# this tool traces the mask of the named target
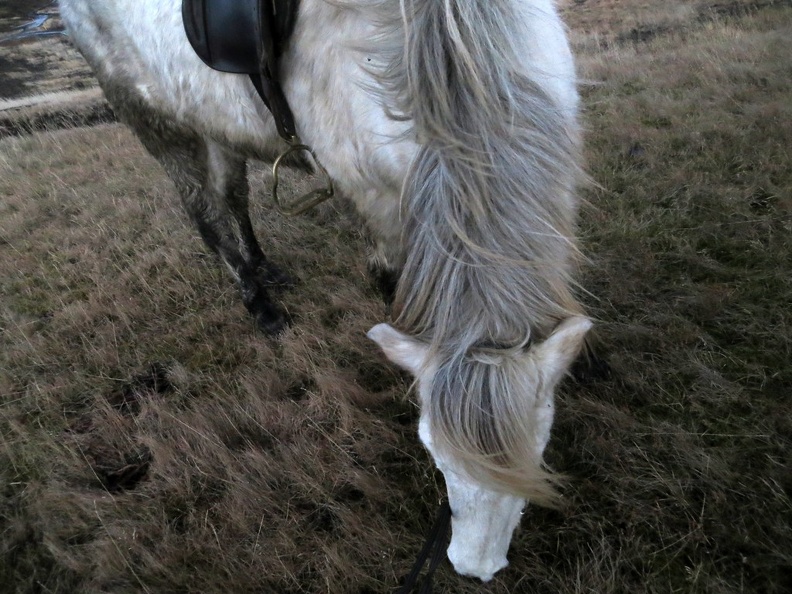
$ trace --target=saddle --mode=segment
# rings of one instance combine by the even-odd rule
[[[296,129],[293,116],[280,84],[278,62],[293,31],[297,18],[300,0],[182,0],[182,16],[187,37],[194,50],[204,63],[215,70],[230,73],[248,74],[259,95],[272,113],[280,136],[290,143],[296,138]]]

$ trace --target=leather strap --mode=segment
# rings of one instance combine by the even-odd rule
[[[297,141],[295,120],[278,80],[274,80],[266,77],[262,74],[249,74],[251,81],[260,97],[273,115],[278,133],[285,141],[291,144]]]
[[[280,82],[278,59],[283,52],[294,27],[299,6],[299,0],[259,0],[258,40],[259,44],[257,54],[259,58],[258,74],[250,74],[254,85],[273,115],[279,135],[290,143],[296,142],[296,127],[293,114],[284,95]]]
[[[194,50],[209,67],[225,72],[248,74],[258,94],[273,114],[278,132],[288,143],[294,143],[296,138],[296,127],[293,115],[282,90],[278,59],[283,54],[296,24],[299,8],[299,0],[182,0],[182,16],[187,36]]]
[[[444,500],[441,504],[437,516],[424,545],[418,556],[410,573],[396,594],[408,594],[414,589],[418,582],[418,577],[431,552],[431,558],[426,575],[419,590],[419,594],[431,594],[432,588],[432,576],[445,557],[447,540],[452,514],[448,500]]]

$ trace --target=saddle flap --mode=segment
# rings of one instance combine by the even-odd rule
[[[296,23],[300,0],[182,0],[182,16],[187,37],[194,50],[207,66],[223,72],[249,75],[258,94],[273,114],[278,132],[288,142],[292,142],[296,136],[294,118],[279,82],[277,59],[283,52]]]
[[[255,74],[259,72],[259,0],[183,0],[182,5],[183,20],[186,33],[192,47],[205,64],[214,69],[228,73]]]

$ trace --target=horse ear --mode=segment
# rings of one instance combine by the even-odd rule
[[[585,335],[592,326],[591,320],[582,316],[575,316],[561,322],[546,340],[532,349],[536,362],[552,388],[557,384],[568,370],[581,350]]]
[[[383,323],[375,326],[368,331],[367,336],[379,345],[389,360],[410,372],[417,377],[420,373],[424,365],[428,348],[425,344],[400,332],[389,325]]]

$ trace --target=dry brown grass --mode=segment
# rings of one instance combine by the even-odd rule
[[[79,54],[63,36],[55,36],[31,41],[0,44],[0,71],[4,74],[0,83],[0,99],[14,98],[29,95],[67,90],[80,90],[94,84],[90,70]],[[42,4],[34,1],[31,4],[38,5]]]
[[[257,335],[223,269],[206,253],[164,175],[123,126],[105,125],[0,140],[0,592],[389,592],[408,570],[434,512],[443,483],[416,439],[416,407],[403,398],[410,380],[387,364],[363,335],[387,314],[366,278],[360,227],[343,205],[333,205],[299,220],[283,220],[263,201],[265,171],[253,169],[256,229],[272,256],[298,280],[283,297],[296,322],[279,342]],[[437,592],[601,592],[782,593],[792,589],[792,414],[788,400],[792,383],[792,171],[790,167],[792,70],[786,52],[792,26],[790,3],[766,2],[699,20],[677,15],[704,14],[704,3],[589,2],[568,6],[585,78],[597,82],[585,88],[590,171],[603,188],[590,191],[581,231],[591,262],[583,275],[613,378],[584,386],[566,384],[547,460],[571,477],[563,512],[529,508],[511,549],[511,566],[484,587],[441,567]],[[646,40],[629,32],[660,23],[669,26]]]

